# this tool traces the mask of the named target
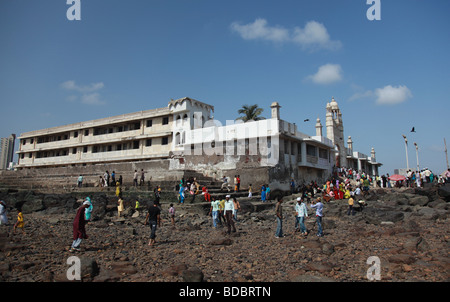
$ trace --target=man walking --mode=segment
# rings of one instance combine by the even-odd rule
[[[235,225],[233,219],[234,204],[232,200],[230,200],[230,195],[226,195],[226,199],[224,205],[225,216],[227,227],[227,234],[230,234],[231,232],[231,227],[234,233],[236,231]]]
[[[136,187],[138,186],[138,174],[137,170],[135,170],[133,178],[133,182],[135,188]]]
[[[155,243],[156,233],[157,226],[160,227],[160,220],[161,222],[160,215],[160,209],[156,203],[154,203],[148,207],[148,211],[144,225],[150,224],[151,232],[150,239],[148,245],[152,247]]]
[[[303,199],[299,197],[297,199],[297,203],[295,207],[296,215],[297,213],[296,220],[295,228],[296,230],[299,228],[302,235],[307,235],[307,230],[305,226],[305,219],[308,215],[307,213],[307,209]]]
[[[318,231],[317,235],[318,237],[322,237],[323,235],[322,223],[323,211],[323,204],[320,197],[318,197],[313,203],[310,207],[313,209],[316,209],[316,220],[317,218]]]
[[[209,214],[210,216],[212,213],[213,227],[216,228],[217,228],[217,224],[219,217],[219,208],[220,204],[219,200],[215,200],[214,196],[213,198],[212,196],[211,206]]]

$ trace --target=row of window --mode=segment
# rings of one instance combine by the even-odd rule
[[[121,124],[112,126],[104,127],[97,127],[93,129],[93,134],[94,136],[107,134],[121,132],[131,131],[140,129],[141,122],[132,122],[134,123]],[[37,144],[66,140],[70,139],[70,132],[55,135],[41,136],[37,138]],[[33,138],[21,140],[22,145],[26,145],[28,140],[30,144],[34,144],[34,138]],[[152,127],[153,123],[152,119],[145,120],[146,128]],[[162,117],[162,125],[169,125],[169,117]],[[80,131],[73,131],[73,137],[76,138],[78,137]],[[84,136],[89,136],[90,130],[85,128],[84,132]]]
[[[306,155],[311,156],[317,157],[317,148],[319,152],[318,151],[319,158],[325,159],[329,159],[329,153],[327,149],[325,149],[318,147],[312,145],[306,144]],[[285,148],[284,149],[285,154],[289,154],[294,155],[295,153],[295,144],[291,142],[291,147],[289,151],[288,141],[285,141],[284,144]],[[301,144],[297,144],[298,152],[297,152],[301,157]]]
[[[104,145],[96,145],[92,146],[92,153],[106,152],[127,150],[138,149],[140,144],[139,140],[135,140],[127,143],[123,143]],[[75,148],[69,148],[57,150],[44,151],[40,151],[36,153],[36,158],[44,158],[53,157],[66,156],[70,154],[76,154],[78,149],[79,148],[73,147]],[[168,145],[169,141],[169,137],[161,137],[161,145]],[[24,153],[20,154],[20,159],[24,159],[25,157],[32,158],[32,152],[28,153]],[[152,139],[146,139],[145,142],[145,146],[148,147],[152,146]],[[83,153],[87,153],[89,147],[85,146],[81,148]]]

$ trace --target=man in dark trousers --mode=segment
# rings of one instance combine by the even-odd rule
[[[227,234],[231,234],[231,228],[233,232],[236,232],[235,223],[234,225],[233,216],[234,204],[232,200],[230,200],[230,195],[226,195],[226,201],[225,199],[224,209],[227,227]]]
[[[161,211],[157,204],[158,203],[153,203],[148,207],[148,211],[144,225],[145,224],[146,226],[148,222],[150,225],[151,231],[150,240],[148,245],[152,247],[155,243],[156,233],[157,226],[160,227],[160,221],[161,221],[160,217],[160,213]]]

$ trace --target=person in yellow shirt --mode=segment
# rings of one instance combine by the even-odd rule
[[[347,214],[348,215],[350,215],[350,213],[353,215],[355,215],[355,212],[353,208],[354,204],[354,200],[352,196],[351,195],[348,201],[349,208]]]
[[[22,230],[22,234],[24,234],[24,220],[23,215],[20,209],[17,209],[18,212],[17,221],[14,225],[14,234],[16,233],[16,229],[19,228]]]
[[[344,199],[349,199],[351,197],[350,190],[347,188],[345,191],[344,195]]]
[[[119,182],[116,182],[116,192],[115,190],[116,197],[120,198],[121,196],[121,192],[122,194],[120,184]]]
[[[219,206],[218,219],[221,225],[223,225],[222,222],[222,220],[224,224],[225,222],[224,210],[225,206],[225,199],[223,199],[219,201]]]

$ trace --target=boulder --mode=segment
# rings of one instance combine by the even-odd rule
[[[414,206],[418,205],[419,206],[426,206],[429,202],[429,198],[426,196],[419,196],[415,195],[415,196],[408,197],[409,203],[409,205]]]
[[[435,220],[439,217],[439,213],[436,209],[428,207],[422,207],[418,209],[416,213],[424,219]]]
[[[203,272],[198,268],[196,267],[192,267],[182,272],[182,277],[184,282],[203,282],[204,276]]]
[[[329,255],[333,254],[335,250],[334,251],[334,246],[331,244],[327,242],[322,245],[322,252],[327,255]]]
[[[45,209],[45,206],[42,199],[38,198],[40,199],[36,199],[25,201],[22,206],[22,212],[25,214],[29,214],[34,212],[41,211]]]
[[[93,278],[98,275],[99,271],[99,268],[97,263],[95,259],[86,257],[82,257],[80,258],[81,264],[81,275],[82,279],[89,278]]]
[[[438,195],[447,202],[450,202],[450,184],[448,183],[445,184],[439,187],[438,191]]]
[[[380,222],[397,222],[403,220],[404,216],[404,212],[391,208],[365,208],[363,212],[363,216],[367,224],[368,223],[377,225],[382,223]]]

